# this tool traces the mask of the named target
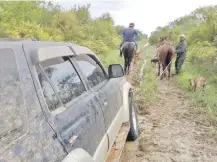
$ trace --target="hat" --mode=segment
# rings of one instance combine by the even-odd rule
[[[130,23],[129,26],[130,27],[134,27],[136,25],[134,23]]]
[[[183,34],[182,34],[179,36],[185,38],[187,37]]]

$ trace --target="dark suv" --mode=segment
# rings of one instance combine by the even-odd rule
[[[90,49],[72,43],[56,42],[48,42],[25,40],[0,40],[0,111],[0,162],[93,162],[116,161],[120,155],[126,138],[131,140],[135,140],[139,134],[136,111],[133,102],[132,86],[126,80],[124,76],[122,66],[118,64],[110,65],[107,72],[98,58]],[[117,150],[117,143],[121,144]],[[116,157],[110,155],[116,153]]]

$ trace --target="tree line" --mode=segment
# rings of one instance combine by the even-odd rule
[[[188,90],[189,86],[189,79],[190,79],[196,76],[202,76],[206,78],[208,84],[205,89],[205,91],[201,91],[197,93],[189,93],[191,102],[191,106],[197,107],[200,112],[205,115],[210,123],[216,126],[217,122],[217,113],[216,109],[217,103],[217,91],[216,87],[217,83],[217,26],[217,6],[209,6],[201,7],[197,9],[189,14],[179,18],[171,22],[167,26],[159,27],[154,31],[151,34],[149,41],[152,45],[159,41],[160,36],[168,36],[170,41],[175,45],[179,42],[179,35],[185,33],[188,46],[187,53],[187,57],[183,67],[183,73],[176,79],[183,89]]]
[[[164,36],[168,36],[169,40],[175,44],[177,44],[178,43],[180,34],[185,34],[186,36],[187,41],[188,45],[188,61],[192,62],[200,62],[207,63],[207,61],[214,65],[216,63],[217,53],[217,5],[215,6],[209,6],[201,7],[199,8],[187,15],[179,18],[169,23],[165,26],[161,27],[157,27],[155,31],[152,32],[149,41],[152,44],[156,44],[159,40],[160,37]]]
[[[0,4],[0,37],[27,38],[35,38],[41,40],[67,41],[72,42],[89,47],[96,53],[104,53],[112,49],[117,49],[119,44],[121,40],[121,33],[123,29],[123,26],[115,26],[113,19],[109,13],[105,13],[95,19],[91,18],[91,14],[89,10],[90,4],[85,5],[81,6],[73,6],[70,10],[66,10],[62,9],[60,5],[51,2],[40,1],[32,2],[24,1],[18,2],[2,1]],[[141,35],[143,33],[140,31]]]

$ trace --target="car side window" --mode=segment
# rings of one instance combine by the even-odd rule
[[[48,106],[51,111],[59,107],[60,105],[60,101],[59,103],[58,96],[59,96],[61,103],[66,107],[70,106],[70,102],[85,92],[86,92],[86,90],[78,74],[69,59],[57,58],[53,59],[52,59],[41,62],[40,64],[45,74],[45,76],[42,72],[38,74],[38,77],[40,81],[46,101],[49,106]],[[57,95],[55,94],[54,90],[56,91]],[[46,74],[46,79],[45,77]]]
[[[22,87],[16,60],[13,50],[9,49],[0,49],[0,147],[0,154],[5,150],[10,143],[17,139],[21,136],[26,133],[27,123],[26,119],[27,115],[27,113],[23,98],[22,88],[26,87]]]
[[[98,63],[92,58],[88,55],[80,55],[75,57],[76,61],[79,65],[80,68],[86,77],[91,87],[95,87],[96,86],[105,80],[107,80],[107,77],[104,71]]]
[[[40,84],[42,88],[43,94],[48,107],[50,111],[54,111],[55,110],[61,106],[61,103],[57,96],[55,92],[45,75],[42,70],[38,67],[37,66],[38,79],[39,77]]]

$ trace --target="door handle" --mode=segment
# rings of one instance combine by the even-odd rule
[[[79,136],[74,135],[69,139],[69,142],[72,146],[76,140],[78,137]]]
[[[109,104],[106,102],[104,102],[104,106],[107,106]]]

